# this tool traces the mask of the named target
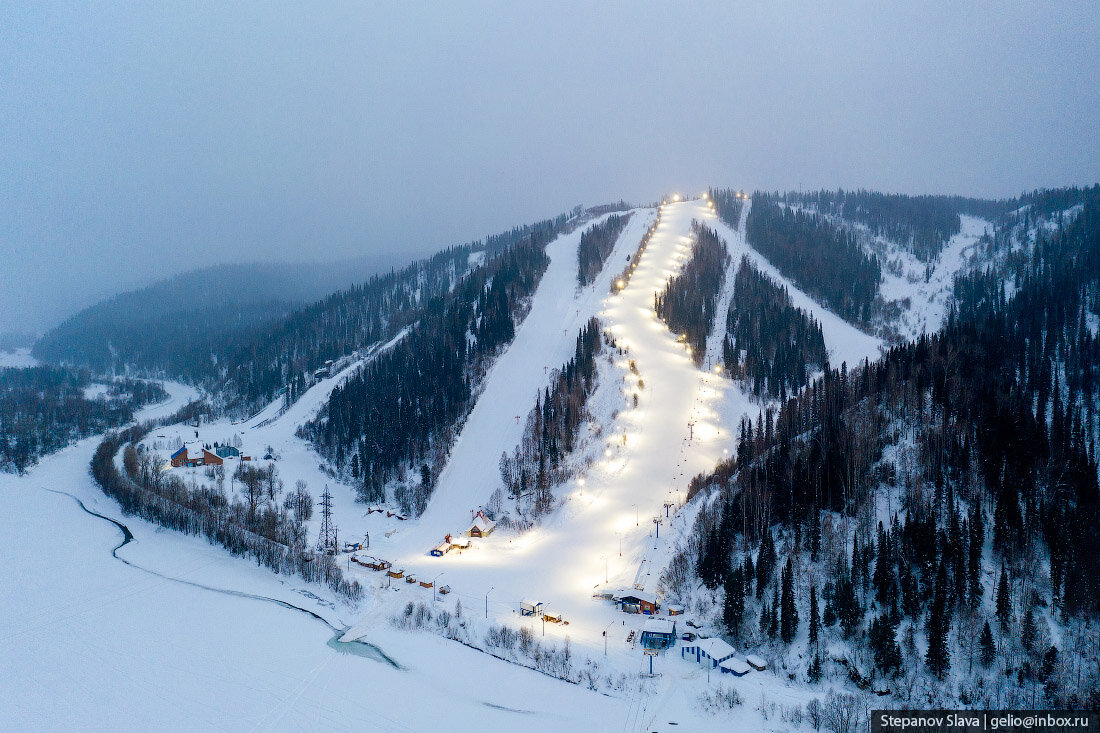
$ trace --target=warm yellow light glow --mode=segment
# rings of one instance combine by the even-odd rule
[[[674,202],[679,202],[680,200],[680,195],[678,194],[674,194],[673,199]]]

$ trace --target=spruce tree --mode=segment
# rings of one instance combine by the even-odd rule
[[[816,586],[811,584],[810,591],[810,608],[809,631],[809,644],[816,645],[819,638],[821,627],[821,623],[819,615]]]
[[[808,669],[808,677],[811,682],[816,682],[820,680],[822,676],[822,659],[820,653],[815,651],[811,658]]]
[[[889,674],[900,669],[902,661],[901,651],[896,639],[896,628],[889,613],[885,613],[874,619],[870,631],[870,645],[874,654],[876,666],[885,674]]]
[[[768,632],[770,637],[774,639],[779,635],[779,611],[780,601],[778,584],[773,589],[773,598],[770,610],[769,627]]]
[[[1038,633],[1033,608],[1032,606],[1028,605],[1023,621],[1021,631],[1021,641],[1025,649],[1029,652],[1033,652]]]
[[[792,559],[789,554],[782,575],[781,624],[781,636],[784,642],[791,643],[797,634],[798,620],[798,614],[794,597],[793,578],[793,568]]]
[[[995,659],[996,653],[996,647],[989,623],[986,621],[979,641],[980,655],[980,659],[983,666],[988,667],[992,664]]]
[[[741,567],[736,567],[727,577],[725,588],[725,600],[723,610],[723,619],[729,634],[735,637],[739,636],[740,628],[744,614],[744,602],[743,573]]]
[[[1012,617],[1012,609],[1007,568],[1003,565],[998,585],[996,603],[996,614],[1000,624],[1002,632],[1006,632],[1010,628]]]
[[[926,663],[931,672],[940,679],[945,676],[950,666],[950,653],[947,643],[949,624],[947,608],[947,590],[946,573],[943,562],[939,562],[938,566],[934,598],[927,627],[928,647],[926,654]]]

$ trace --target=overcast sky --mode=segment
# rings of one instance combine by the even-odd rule
[[[370,252],[395,252],[408,259],[568,209],[612,200],[649,201],[673,189],[694,192],[712,184],[748,188],[864,187],[910,193],[956,193],[999,198],[1026,189],[1100,181],[1100,13],[1095,2],[832,2],[495,3],[329,2],[277,6],[271,2],[47,3],[35,0],[0,4],[0,329],[45,328],[95,298],[201,265],[225,261],[331,259]]]

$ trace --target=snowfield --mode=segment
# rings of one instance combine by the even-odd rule
[[[909,307],[901,311],[899,320],[895,325],[902,340],[914,340],[924,333],[933,333],[941,328],[946,317],[956,275],[966,271],[978,242],[991,228],[990,222],[971,216],[961,215],[962,230],[949,240],[931,266],[931,276],[925,282],[925,266],[910,253],[890,242],[886,258],[899,268],[899,273],[890,273],[890,267],[884,267],[880,292],[884,300],[908,302]]]
[[[31,354],[29,348],[19,348],[9,351],[0,350],[0,368],[27,368],[37,366],[38,362]]]

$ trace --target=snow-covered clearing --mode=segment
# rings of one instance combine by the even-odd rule
[[[909,306],[901,311],[898,321],[894,325],[903,340],[912,340],[924,333],[933,333],[942,327],[952,295],[955,276],[966,269],[980,239],[991,227],[990,222],[963,214],[961,231],[950,239],[932,264],[930,278],[925,282],[926,266],[907,251],[892,244],[886,255],[887,262],[894,264],[883,268],[883,280],[880,286],[880,292],[884,300],[908,302]]]
[[[0,350],[0,368],[25,368],[37,366],[39,362],[30,354],[30,349],[25,347],[8,351]]]

